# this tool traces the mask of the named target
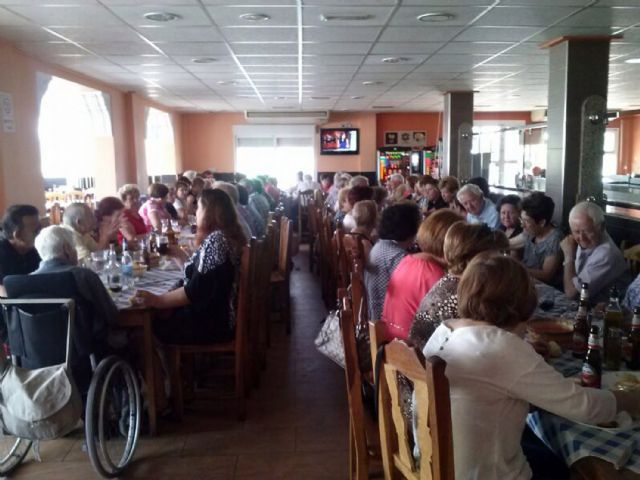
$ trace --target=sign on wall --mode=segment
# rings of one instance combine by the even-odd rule
[[[389,131],[385,133],[385,146],[418,147],[426,147],[426,131]]]
[[[8,93],[0,92],[0,115],[2,119],[3,129],[4,133],[15,133],[14,113],[12,99],[12,95]]]

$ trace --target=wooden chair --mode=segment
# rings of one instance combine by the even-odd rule
[[[314,267],[318,264],[318,260],[317,256],[318,252],[319,232],[319,226],[321,221],[320,210],[314,201],[307,207],[308,211],[309,242],[309,271],[314,272]]]
[[[290,290],[291,253],[292,229],[292,222],[287,217],[283,216],[280,221],[279,238],[278,263],[276,270],[271,273],[271,285],[276,291],[278,306],[281,318],[285,323],[287,333],[291,333]]]
[[[243,421],[246,415],[245,388],[247,369],[247,331],[249,308],[249,294],[250,266],[252,262],[251,255],[256,253],[248,246],[243,249],[241,258],[238,285],[236,313],[235,338],[230,341],[204,345],[168,345],[169,365],[173,408],[177,418],[181,419],[184,415],[183,382],[181,371],[181,365],[183,356],[201,354],[233,356],[234,363],[235,391],[235,398],[238,419]]]
[[[381,357],[378,383],[379,389],[378,398],[380,437],[385,479],[440,480],[454,480],[454,465],[449,386],[445,373],[446,363],[438,357],[432,357],[426,361],[415,350],[399,340],[394,340],[384,346]],[[414,407],[417,420],[417,442],[419,446],[420,458],[419,462],[414,458],[409,434],[412,430],[412,424],[402,415],[399,387],[399,375],[403,375],[413,383],[415,403]]]
[[[630,272],[634,277],[640,273],[640,244],[638,244],[623,250],[623,254],[626,260],[629,267]]]
[[[356,342],[354,318],[351,302],[345,289],[340,289],[338,294],[342,301],[342,307],[340,313],[340,325],[345,354],[345,374],[349,412],[349,442],[350,472],[349,479],[354,480],[364,480],[369,478],[369,471],[374,459],[379,459],[379,435],[375,419],[365,411],[362,396],[362,386],[363,382],[360,369]]]
[[[299,192],[297,202],[298,214],[297,225],[298,237],[301,244],[305,238],[308,231],[308,208],[313,202],[314,198],[314,194],[313,190],[308,190]]]

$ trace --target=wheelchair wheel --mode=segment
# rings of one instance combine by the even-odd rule
[[[135,450],[140,428],[141,406],[140,394],[135,373],[124,360],[111,356],[101,361],[93,375],[88,394],[85,418],[85,428],[87,448],[94,469],[104,478],[112,478],[121,474],[131,460]]]
[[[32,445],[32,441],[8,435],[3,435],[0,439],[0,476],[4,477],[13,471],[16,467],[20,465],[28,453]]]

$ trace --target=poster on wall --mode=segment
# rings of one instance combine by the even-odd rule
[[[426,147],[426,131],[392,131],[388,132],[385,132],[385,146],[420,147]]]
[[[13,108],[12,98],[11,94],[7,93],[0,92],[0,115],[2,119],[3,129],[4,133],[15,133],[14,113]]]

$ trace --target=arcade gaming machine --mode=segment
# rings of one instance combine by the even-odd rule
[[[438,163],[433,149],[429,148],[421,149],[413,149],[409,147],[383,147],[378,150],[377,157],[378,161],[377,166],[378,181],[380,185],[384,185],[389,176],[394,174],[399,173],[406,177],[413,175],[430,175],[435,178],[439,178],[439,172]]]

